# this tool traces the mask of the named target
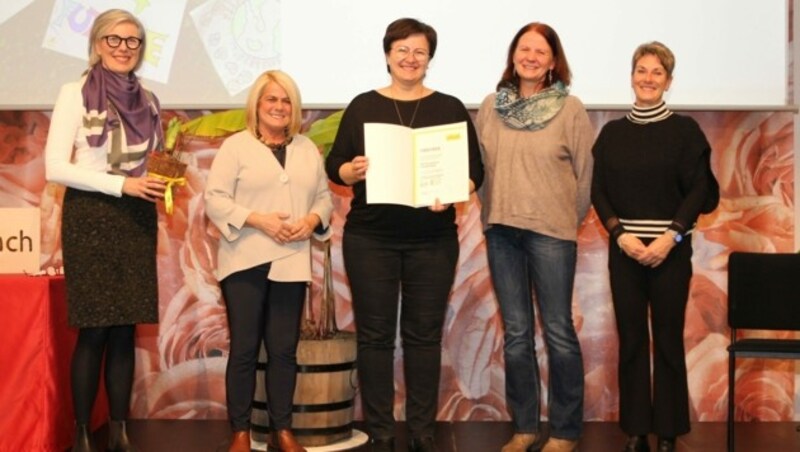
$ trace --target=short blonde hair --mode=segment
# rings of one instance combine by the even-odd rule
[[[300,132],[302,125],[302,108],[300,92],[294,80],[287,74],[279,70],[271,70],[265,72],[259,76],[253,84],[248,95],[246,107],[246,118],[247,128],[254,136],[259,137],[258,124],[258,112],[259,102],[265,88],[270,83],[275,83],[285,90],[292,106],[292,112],[287,130],[287,138],[292,137]]]
[[[101,58],[95,47],[104,36],[113,28],[119,24],[124,23],[130,23],[136,26],[138,30],[138,36],[142,41],[139,51],[139,57],[133,71],[137,71],[143,63],[146,51],[146,35],[144,26],[133,14],[125,10],[119,9],[111,9],[102,13],[96,17],[93,23],[89,38],[88,52],[90,68],[99,62]]]
[[[671,50],[665,45],[657,41],[652,41],[639,45],[632,56],[632,64],[631,75],[635,71],[636,65],[639,59],[646,55],[653,55],[657,57],[666,71],[669,78],[672,78],[673,71],[675,66],[675,57]]]

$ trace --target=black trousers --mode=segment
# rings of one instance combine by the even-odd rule
[[[441,238],[413,240],[380,239],[344,231],[343,242],[344,261],[351,288],[358,346],[357,364],[363,410],[369,433],[376,438],[388,438],[394,436],[394,354],[399,314],[403,354],[403,363],[406,391],[406,420],[411,437],[433,436],[438,403],[441,357],[441,339],[448,299],[454,279],[459,250],[456,232]]]
[[[256,369],[260,344],[263,339],[267,353],[266,384],[268,411],[271,427],[275,429],[291,428],[293,398],[296,381],[296,355],[303,305],[307,286],[305,282],[277,282],[268,280],[269,264],[228,275],[221,283],[227,309],[230,334],[230,352],[226,372],[226,383],[228,415],[233,431],[249,430],[256,377]]]
[[[686,362],[683,338],[686,308],[692,271],[691,257],[692,251],[690,239],[675,246],[661,265],[655,268],[643,266],[623,253],[612,240],[609,251],[609,273],[619,339],[619,364],[620,426],[628,435],[643,435],[651,432],[663,437],[673,437],[690,432],[689,401]],[[651,381],[650,338],[648,323],[652,330],[653,346],[653,373]]]

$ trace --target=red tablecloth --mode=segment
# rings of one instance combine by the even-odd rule
[[[77,337],[77,330],[68,328],[64,278],[59,276],[0,275],[0,451],[62,451],[71,446],[74,424],[70,386],[70,360]],[[102,385],[92,417],[92,425],[96,427],[105,423],[108,415],[106,399]]]

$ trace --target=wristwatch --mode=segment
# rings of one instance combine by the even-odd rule
[[[679,232],[673,229],[668,229],[667,232],[671,235],[673,239],[676,244],[680,243],[683,239],[683,235]]]

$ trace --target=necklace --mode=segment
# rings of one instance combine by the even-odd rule
[[[284,148],[292,142],[293,136],[279,143],[274,143],[268,142],[266,138],[259,133],[257,137],[259,141],[272,150],[273,152]]]
[[[418,98],[411,119],[407,127],[412,127],[422,98]],[[406,126],[401,115],[396,99],[392,98],[396,113],[398,117],[399,121],[401,125]]]
[[[292,142],[292,138],[289,139],[279,143],[271,143],[264,141],[262,141],[262,143],[273,151],[273,152],[284,148]]]
[[[290,137],[279,143],[273,143],[267,142],[265,138],[259,136],[259,141],[267,147],[272,151],[272,155],[276,158],[281,167],[285,168],[287,151],[287,147],[292,141],[294,137]]]

